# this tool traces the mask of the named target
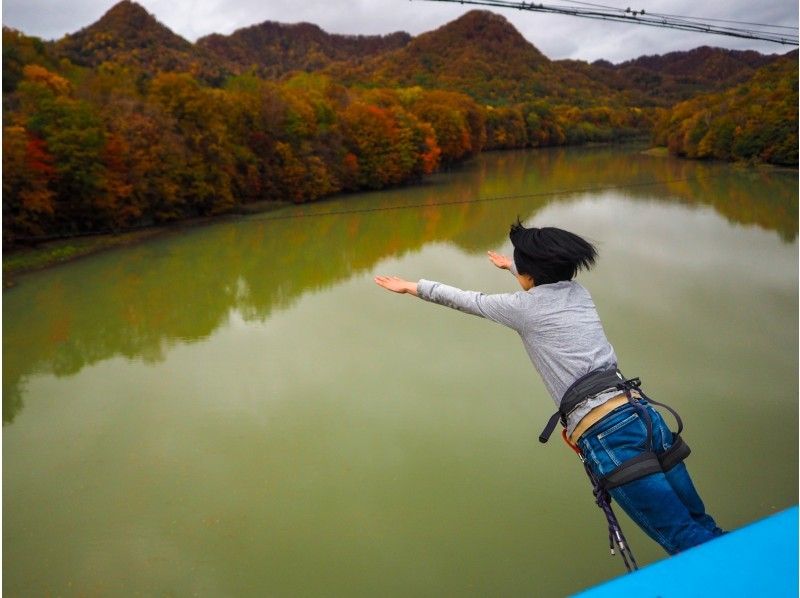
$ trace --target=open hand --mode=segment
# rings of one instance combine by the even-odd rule
[[[375,276],[374,281],[380,286],[390,291],[401,294],[408,293],[417,296],[417,283],[414,283],[395,276]]]
[[[511,267],[512,261],[510,257],[492,251],[488,251],[488,256],[490,261],[497,267],[503,269],[508,269]]]

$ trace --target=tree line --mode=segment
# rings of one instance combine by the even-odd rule
[[[654,141],[659,145],[667,146],[672,154],[692,158],[713,158],[727,160],[746,160],[793,166],[798,165],[798,62],[797,52],[760,69],[747,81],[722,92],[702,95],[677,104],[669,110],[662,111],[654,126]]]
[[[248,74],[230,77],[220,88],[206,85],[189,73],[159,73],[151,76],[109,61],[92,70],[61,62],[14,60],[3,58],[9,88],[4,90],[3,181],[3,244],[8,247],[44,238],[104,231],[116,231],[229,212],[241,205],[258,201],[311,201],[334,193],[380,188],[414,181],[484,150],[548,146],[617,139],[643,132],[650,126],[648,115],[637,109],[600,107],[578,108],[533,101],[502,107],[488,107],[461,93],[415,87],[370,89],[342,86],[324,75],[301,73],[279,83]],[[35,57],[41,49],[26,47],[19,38],[15,57],[27,52]]]
[[[257,68],[210,83],[199,66],[180,73],[110,60],[94,66],[79,66],[37,39],[3,29],[3,246],[10,247],[61,236],[119,231],[235,211],[242,205],[263,201],[309,202],[335,193],[382,188],[411,182],[484,151],[611,141],[653,133],[656,144],[668,146],[672,154],[694,158],[746,159],[781,164],[797,165],[797,53],[762,68],[749,80],[727,91],[699,96],[668,109],[628,107],[620,98],[590,87],[571,87],[532,47],[527,50],[541,62],[537,77],[542,93],[509,94],[502,102],[478,99],[483,88],[476,79],[475,57],[456,63],[458,89],[443,90],[447,77],[422,82],[408,73],[434,68],[423,64],[442,43],[436,36],[424,37],[422,60],[402,64],[408,77],[381,76],[367,83],[345,76],[346,72],[298,73],[281,80],[264,79]],[[498,92],[497,79],[486,71],[483,83]],[[501,34],[496,42],[511,56],[510,42]],[[512,82],[513,71],[498,74]],[[496,18],[490,22],[505,31]]]

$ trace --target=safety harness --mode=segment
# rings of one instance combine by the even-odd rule
[[[618,547],[627,571],[637,570],[638,566],[611,507],[611,489],[655,473],[667,472],[690,455],[690,449],[680,436],[684,425],[677,412],[669,406],[651,399],[641,390],[641,382],[639,378],[626,379],[618,369],[593,371],[574,382],[564,394],[558,410],[549,420],[539,437],[541,443],[546,443],[560,420],[563,427],[562,438],[578,455],[592,484],[596,504],[604,513],[608,524],[610,551],[614,554],[614,545]],[[645,422],[647,430],[647,438],[641,453],[626,461],[603,477],[595,475],[578,446],[571,442],[566,433],[568,416],[585,401],[599,394],[614,389],[624,392],[628,400]],[[661,454],[654,452],[652,438],[652,421],[641,400],[666,408],[675,418],[679,429],[672,433],[672,446]]]

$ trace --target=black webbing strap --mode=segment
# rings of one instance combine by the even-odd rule
[[[606,390],[616,388],[622,389],[621,385],[627,382],[619,370],[615,369],[593,371],[579,378],[565,391],[559,404],[559,410],[551,416],[539,437],[539,441],[546,444],[560,419],[563,426],[567,426],[567,419],[570,413],[588,398]]]
[[[679,463],[688,457],[691,452],[690,448],[677,433],[673,433],[673,443],[665,452],[658,456],[663,471],[666,472],[670,470]]]
[[[678,437],[683,430],[683,424],[682,420],[676,410],[665,404],[654,400],[648,397],[642,392],[640,391],[642,397],[646,399],[650,403],[664,408],[672,414],[676,421],[678,425],[678,430],[674,434]]]
[[[627,379],[617,370],[590,373],[579,380],[563,395],[559,410],[551,416],[539,437],[541,443],[547,442],[560,418],[565,429],[561,431],[564,440],[579,456],[592,485],[596,503],[604,512],[608,525],[610,550],[613,556],[615,544],[618,548],[628,572],[639,569],[611,506],[611,497],[609,490],[653,474],[667,472],[689,455],[690,449],[680,436],[683,426],[681,419],[675,410],[646,396],[640,389],[641,381],[637,378]],[[580,448],[568,439],[566,429],[568,415],[585,399],[606,388],[616,388],[624,392],[629,402],[646,424],[647,436],[641,453],[622,463],[604,477],[595,475]],[[671,411],[678,424],[678,433],[673,433],[672,446],[659,456],[653,451],[653,422],[640,398]],[[618,377],[611,385],[601,389],[596,386],[610,381],[607,376],[612,373]],[[634,390],[639,395],[634,398]]]
[[[539,441],[542,443],[547,443],[555,428],[561,416],[561,412],[555,412],[549,419],[545,427],[539,436]]]
[[[604,489],[608,490],[654,473],[662,473],[662,466],[657,455],[651,451],[646,451],[624,462],[605,476],[598,480],[600,484]]]
[[[629,460],[624,462],[607,475],[597,480],[600,486],[607,490],[624,484],[654,473],[667,472],[689,455],[691,451],[680,435],[683,429],[683,423],[678,413],[667,405],[651,399],[641,389],[641,382],[639,378],[626,379],[618,369],[591,372],[575,381],[564,394],[558,411],[551,416],[539,437],[540,442],[546,443],[560,421],[566,428],[568,415],[584,401],[588,398],[606,390],[615,388],[624,393],[630,404],[645,423],[647,436],[641,453]],[[673,433],[672,446],[659,456],[655,453],[653,445],[653,425],[651,417],[642,401],[665,408],[673,415],[678,425],[678,431]]]
[[[624,462],[605,476],[601,477],[598,481],[601,487],[608,490],[654,473],[660,473],[669,471],[688,456],[691,451],[689,447],[678,434],[674,434],[672,446],[660,455],[650,451],[646,451]]]
[[[654,401],[648,397],[639,389],[640,385],[639,378],[626,380],[618,385],[619,390],[624,390],[629,402],[636,410],[645,423],[647,431],[647,436],[642,453],[622,463],[615,469],[597,481],[606,491],[652,474],[666,472],[685,459],[691,452],[688,446],[679,435],[683,428],[681,419],[675,410],[664,404]],[[662,406],[672,413],[678,424],[678,432],[674,432],[672,446],[659,456],[654,452],[652,431],[653,425],[650,415],[640,401],[634,399],[631,392],[633,388],[637,389],[642,398],[653,404]]]
[[[683,429],[683,423],[678,413],[669,406],[649,398],[641,389],[641,382],[639,378],[626,379],[617,369],[591,372],[575,381],[564,394],[558,411],[551,416],[539,437],[540,442],[546,443],[560,420],[566,428],[568,415],[588,398],[606,390],[615,388],[624,393],[630,404],[645,423],[647,436],[640,454],[624,462],[607,475],[596,480],[600,488],[608,490],[651,474],[666,472],[685,459],[691,451],[680,435]],[[665,408],[673,415],[678,425],[678,431],[674,432],[672,446],[659,456],[655,453],[653,443],[653,423],[643,401]]]

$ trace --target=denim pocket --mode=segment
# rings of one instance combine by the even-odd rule
[[[647,437],[647,427],[638,414],[632,414],[596,436],[596,440],[602,448],[605,458],[598,464],[603,476],[626,461],[641,453],[645,448]]]
[[[634,413],[629,416],[623,420],[619,422],[607,430],[605,430],[596,436],[598,440],[601,440],[632,422],[633,420],[638,419],[638,413]]]

